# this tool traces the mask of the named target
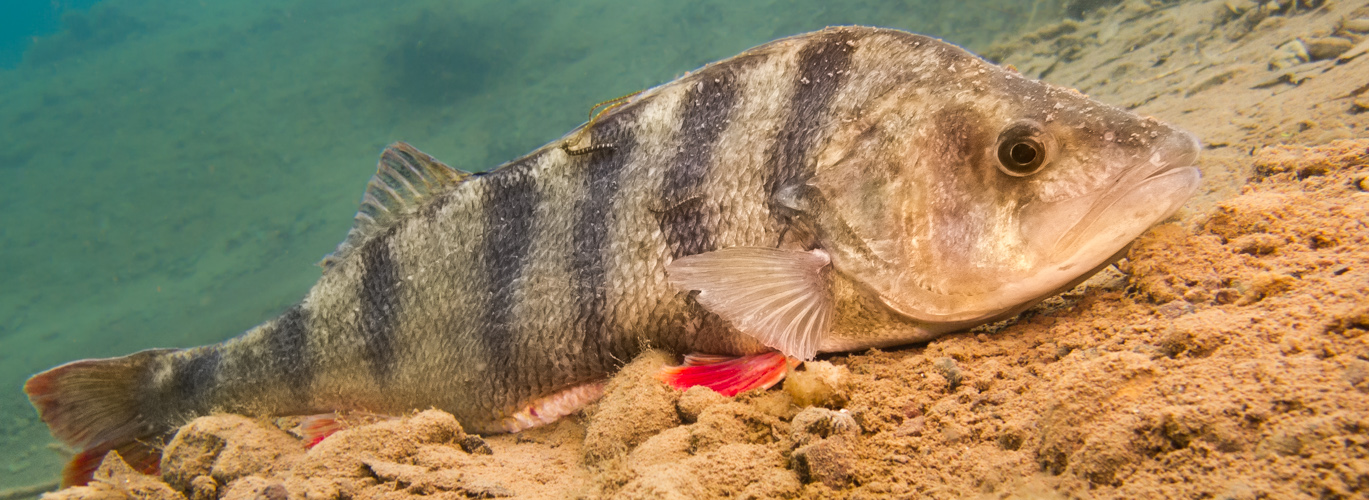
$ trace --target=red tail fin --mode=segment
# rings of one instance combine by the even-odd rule
[[[158,452],[147,440],[156,438],[165,432],[157,423],[149,421],[142,412],[136,396],[145,383],[153,360],[173,350],[159,349],[144,351],[118,358],[80,360],[59,366],[33,376],[25,385],[25,392],[54,436],[66,444],[83,450],[64,469],[64,486],[85,484],[105,454],[111,450],[118,450],[132,466],[144,472],[156,469]]]
[[[72,458],[62,471],[62,487],[80,486],[88,483],[101,464],[107,454],[111,451],[117,452],[129,466],[140,473],[154,475],[159,474],[160,462],[160,448],[151,442],[135,440],[116,444],[106,443],[79,453]]]

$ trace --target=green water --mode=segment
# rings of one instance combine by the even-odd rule
[[[834,24],[881,25],[935,35],[980,50],[997,38],[1058,19],[1070,2],[911,1],[573,2],[419,0],[399,3],[346,0],[247,0],[192,2],[177,0],[106,0],[87,12],[68,15],[65,31],[36,41],[17,69],[0,71],[0,271],[0,460],[0,489],[52,480],[64,460],[19,389],[29,374],[72,359],[121,355],[149,347],[181,347],[220,341],[260,322],[299,299],[320,274],[314,263],[344,237],[379,150],[387,143],[403,139],[456,167],[486,170],[560,136],[583,120],[590,105],[670,80],[686,71],[769,40]]]

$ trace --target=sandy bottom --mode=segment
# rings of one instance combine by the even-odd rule
[[[308,449],[290,431],[293,420],[260,421],[229,415],[201,418],[184,428],[166,450],[161,478],[138,475],[109,458],[92,486],[51,494],[46,498],[491,498],[712,498],[926,497],[931,498],[1360,498],[1369,488],[1369,145],[1364,101],[1369,95],[1369,46],[1345,19],[1369,19],[1364,2],[1338,2],[1313,10],[1262,11],[1235,1],[1192,2],[1160,8],[1135,0],[998,46],[990,54],[1022,70],[1177,123],[1204,138],[1207,188],[1176,220],[1148,232],[1117,267],[1013,320],[904,349],[825,357],[794,372],[781,388],[726,398],[703,388],[675,392],[650,377],[672,357],[656,352],[638,358],[610,382],[604,399],[572,418],[518,435],[479,437],[466,434],[451,416],[436,410],[349,428]],[[1297,36],[1319,51],[1304,61],[1276,50]]]

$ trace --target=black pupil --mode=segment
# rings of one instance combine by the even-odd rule
[[[1012,160],[1018,164],[1024,166],[1029,164],[1036,158],[1037,152],[1034,147],[1026,143],[1018,143],[1011,148],[1010,153]]]

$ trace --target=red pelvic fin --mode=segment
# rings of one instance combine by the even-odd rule
[[[657,374],[657,378],[675,388],[683,390],[690,387],[702,385],[726,396],[731,396],[754,389],[762,389],[769,388],[783,379],[789,367],[798,363],[776,350],[765,353],[738,357],[704,354],[693,354],[685,356],[685,365],[674,367],[667,367]]]

